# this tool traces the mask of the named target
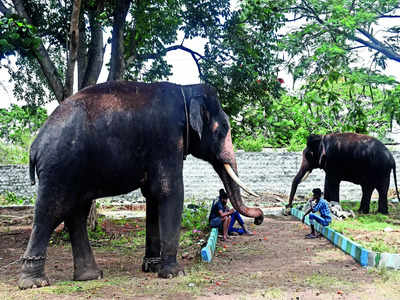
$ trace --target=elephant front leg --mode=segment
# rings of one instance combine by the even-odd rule
[[[158,275],[163,278],[170,278],[184,274],[183,268],[177,263],[177,251],[179,242],[181,222],[181,218],[183,207],[183,181],[182,176],[178,176],[178,178],[169,178],[162,181],[161,186],[161,198],[159,202],[159,221],[161,253],[161,266]]]
[[[378,204],[378,213],[387,214],[388,214],[388,200],[387,196],[390,183],[390,173],[388,173],[387,176],[383,176],[382,180],[376,186],[379,195]]]
[[[324,199],[325,199],[330,202],[338,202],[339,204],[339,193],[340,181],[327,174],[325,177],[324,192]]]

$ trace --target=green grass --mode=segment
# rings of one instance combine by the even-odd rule
[[[342,288],[350,285],[349,282],[340,279],[336,277],[331,276],[324,274],[314,274],[304,280],[304,283],[308,286],[314,288],[324,288],[322,289],[331,288]]]
[[[394,230],[400,230],[399,220],[400,218],[400,208],[398,204],[394,205],[389,205],[389,215],[385,215],[378,213],[374,213],[377,209],[377,202],[371,202],[370,210],[372,213],[365,215],[356,213],[356,218],[348,218],[344,220],[333,220],[329,227],[342,234],[366,248],[376,252],[396,253],[400,251],[395,245],[391,245],[384,241],[384,229],[389,227]],[[346,210],[352,209],[353,211],[357,211],[359,206],[359,202],[349,202],[343,201],[341,204],[342,208]],[[368,235],[368,232],[372,233],[365,239],[360,238],[360,234],[363,233]]]

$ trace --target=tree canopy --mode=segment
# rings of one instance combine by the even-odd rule
[[[334,130],[346,130],[367,133],[383,133],[389,130],[392,118],[400,121],[398,105],[399,86],[395,79],[382,74],[389,61],[400,62],[399,36],[400,28],[396,22],[400,16],[398,1],[390,0],[325,0],[321,1],[311,0],[244,0],[240,1],[220,0],[151,0],[147,1],[85,0],[64,1],[60,0],[0,0],[0,67],[7,67],[15,86],[14,93],[17,99],[23,99],[35,106],[54,99],[60,102],[72,93],[74,67],[76,61],[79,89],[97,82],[102,68],[107,68],[108,74],[107,80],[129,79],[149,82],[167,79],[171,72],[171,67],[166,60],[166,53],[178,50],[190,53],[197,66],[201,80],[216,87],[225,110],[231,116],[234,139],[239,140],[249,137],[273,145],[286,145],[310,132],[326,132]],[[291,73],[298,90],[284,89],[278,74],[283,71]],[[205,38],[204,49],[191,49],[186,46],[186,41],[197,37]],[[16,55],[16,68],[11,67],[7,60],[12,55]],[[108,61],[104,54],[107,47],[111,53]],[[368,49],[367,56],[358,51]]]

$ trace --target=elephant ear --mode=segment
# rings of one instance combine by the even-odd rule
[[[314,163],[320,162],[322,158],[323,153],[320,153],[320,147],[323,137],[320,135],[311,134],[307,139],[307,150],[308,150],[305,154],[308,161],[314,161]]]
[[[320,149],[319,166],[322,168],[326,167],[327,156],[326,153],[326,147],[324,139],[324,137],[323,136],[320,145]]]
[[[191,98],[190,103],[189,113],[190,125],[193,130],[197,133],[201,140],[203,127],[202,110],[202,104],[203,100],[201,96],[198,96],[196,97]]]

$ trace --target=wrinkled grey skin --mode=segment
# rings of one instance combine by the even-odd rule
[[[139,188],[146,199],[146,247],[142,270],[157,272],[160,277],[169,278],[183,272],[176,259],[184,197],[182,171],[184,155],[189,153],[210,163],[220,177],[234,208],[244,215],[255,218],[255,223],[260,224],[263,218],[261,210],[247,207],[242,203],[239,186],[229,177],[223,166],[228,163],[237,174],[236,162],[233,150],[228,119],[217,99],[215,90],[205,85],[180,86],[169,83],[147,84],[121,81],[104,83],[87,88],[65,100],[53,113],[41,129],[31,147],[30,158],[30,173],[33,184],[35,169],[39,180],[38,193],[32,232],[26,251],[18,286],[22,289],[48,285],[49,281],[44,271],[46,251],[51,233],[63,220],[70,234],[74,264],[74,280],[90,280],[100,278],[104,275],[96,263],[89,243],[86,226],[87,217],[93,199],[126,193]]]

